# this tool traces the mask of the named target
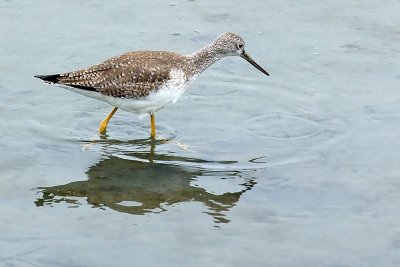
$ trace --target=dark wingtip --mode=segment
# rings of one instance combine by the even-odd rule
[[[51,75],[36,75],[33,77],[38,78],[46,82],[53,83],[58,83],[59,81],[60,74],[55,74]]]

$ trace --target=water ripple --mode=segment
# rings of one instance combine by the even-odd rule
[[[249,132],[257,136],[275,139],[304,139],[311,138],[324,132],[317,117],[305,117],[300,114],[278,113],[261,113],[248,119],[245,123]]]

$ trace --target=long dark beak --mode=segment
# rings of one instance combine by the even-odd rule
[[[251,64],[260,71],[268,76],[269,76],[269,73],[256,63],[244,50],[243,52],[240,56],[250,63]]]

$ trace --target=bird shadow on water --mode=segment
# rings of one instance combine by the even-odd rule
[[[129,141],[108,140],[106,136],[91,145],[100,145],[105,157],[87,170],[87,181],[75,181],[65,184],[48,187],[38,187],[39,197],[35,200],[36,207],[53,206],[59,203],[66,203],[70,207],[78,207],[88,204],[96,208],[107,209],[135,215],[144,215],[150,213],[156,214],[168,211],[171,206],[185,202],[197,202],[206,207],[202,212],[211,216],[217,228],[220,223],[230,222],[227,214],[239,201],[242,195],[256,185],[252,170],[243,170],[224,167],[236,161],[209,161],[197,158],[177,156],[172,153],[156,152],[156,147],[164,145],[164,141],[159,141],[148,139]],[[222,186],[230,189],[218,194],[196,184],[205,176],[215,178],[212,183],[228,183]],[[124,145],[130,148],[122,153],[119,148]]]

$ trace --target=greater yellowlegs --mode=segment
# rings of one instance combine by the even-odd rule
[[[154,113],[169,104],[175,103],[189,85],[197,76],[211,65],[222,58],[229,56],[241,56],[264,74],[269,75],[266,71],[253,60],[244,50],[245,41],[235,33],[224,33],[216,38],[212,43],[190,55],[182,55],[177,53],[165,51],[139,51],[129,52],[109,59],[95,66],[66,73],[47,75],[35,75],[47,83],[59,85],[83,95],[107,102],[114,107],[110,114],[100,123],[99,133],[104,133],[110,120],[118,108],[130,112],[142,114],[150,113],[151,127],[151,137],[155,137],[156,133]]]

